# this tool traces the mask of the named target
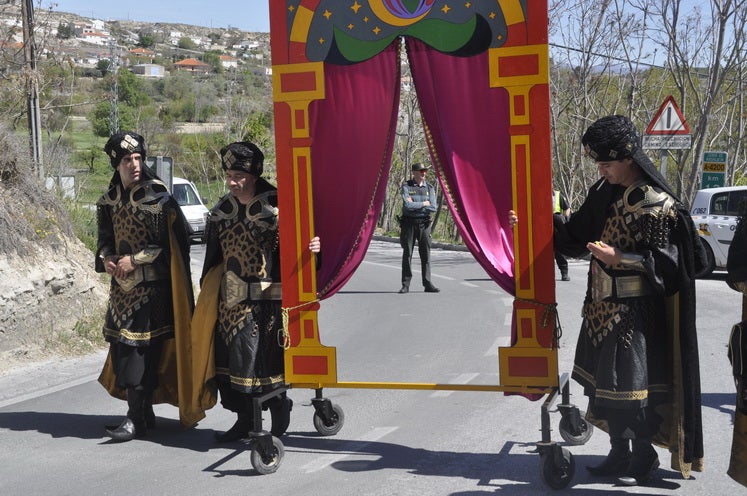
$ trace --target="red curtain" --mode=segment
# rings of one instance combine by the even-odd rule
[[[389,171],[398,111],[400,86],[399,42],[395,42],[382,52],[369,60],[351,65],[324,64],[325,99],[313,101],[309,110],[312,147],[311,154],[315,232],[322,240],[324,262],[317,275],[318,292],[322,298],[330,297],[345,284],[362,261],[371,240],[383,203]]]
[[[410,65],[424,120],[432,159],[440,182],[464,243],[493,280],[508,293],[514,294],[513,261],[513,233],[507,226],[507,211],[512,208],[509,134],[508,95],[504,89],[489,88],[488,51],[468,58],[443,54],[412,38],[406,38],[406,44]],[[325,261],[317,275],[318,291],[322,298],[330,297],[347,282],[361,262],[369,245],[383,203],[393,147],[399,100],[400,78],[399,43],[395,42],[382,52],[369,60],[351,65],[324,64],[326,99],[313,101],[310,108],[315,220],[315,230],[322,240]]]
[[[406,43],[410,66],[424,121],[432,159],[439,179],[464,242],[487,273],[508,293],[514,294],[513,261],[513,234],[507,223],[507,213],[512,208],[511,163],[508,126],[509,120],[508,94],[504,89],[489,88],[488,51],[469,57],[457,57],[443,54],[412,38],[407,38]]]

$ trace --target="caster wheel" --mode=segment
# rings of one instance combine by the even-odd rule
[[[546,452],[541,455],[541,475],[543,482],[553,489],[562,489],[568,486],[575,473],[575,462],[571,453],[567,449],[558,447],[557,448]]]
[[[324,436],[331,436],[337,434],[344,424],[344,413],[340,406],[331,403],[332,411],[332,416],[325,421],[316,411],[313,418],[313,423],[318,433]]]
[[[275,437],[272,437],[272,445],[269,452],[265,452],[259,447],[257,443],[254,443],[251,450],[250,460],[253,467],[256,471],[262,475],[265,475],[273,473],[277,471],[281,463],[284,456],[284,448],[282,442]]]
[[[566,416],[561,417],[559,424],[559,431],[562,438],[570,445],[582,445],[589,441],[593,433],[593,426],[584,419],[585,412],[579,412],[580,416],[578,426],[578,432],[574,433],[570,419]]]

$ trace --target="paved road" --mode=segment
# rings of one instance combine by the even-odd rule
[[[113,445],[102,436],[104,424],[116,423],[124,412],[124,403],[110,398],[95,381],[104,356],[100,353],[78,359],[37,365],[0,376],[0,495],[51,494],[69,495],[216,494],[402,495],[555,494],[540,481],[539,458],[532,450],[540,437],[540,404],[521,397],[471,391],[438,391],[327,389],[324,393],[344,410],[346,421],[341,431],[334,437],[320,437],[312,426],[311,390],[294,389],[289,392],[295,402],[289,434],[282,438],[286,457],[277,473],[258,477],[250,465],[248,451],[240,444],[225,446],[212,442],[213,432],[231,426],[233,418],[217,406],[194,430],[184,431],[178,425],[176,408],[157,405],[159,427],[145,439]],[[399,296],[399,246],[375,241],[357,273],[337,295],[323,302],[319,317],[323,344],[337,348],[339,381],[431,382],[493,385],[498,382],[496,348],[508,343],[511,299],[492,282],[467,253],[434,249],[434,279],[443,292],[428,295],[415,286],[410,294]],[[734,398],[725,345],[729,329],[738,316],[740,299],[718,276],[698,282],[701,355],[707,459],[707,471],[686,481],[668,468],[666,453],[659,449],[663,467],[653,488],[614,487],[610,481],[591,478],[583,467],[597,462],[608,449],[606,435],[597,432],[586,445],[569,447],[578,467],[571,487],[575,494],[744,494],[744,489],[726,476]],[[586,262],[571,262],[571,282],[557,282],[559,312],[564,335],[559,353],[561,372],[570,370],[584,288]],[[584,407],[579,387],[572,384],[573,401]],[[200,266],[201,246],[194,246],[195,269]],[[561,417],[553,412],[553,427]],[[552,439],[562,442],[556,430]]]

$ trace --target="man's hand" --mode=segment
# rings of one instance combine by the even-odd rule
[[[120,279],[124,279],[135,270],[135,266],[132,259],[132,255],[126,255],[121,257],[120,257],[115,266],[113,272],[114,277]]]
[[[316,236],[310,240],[308,249],[313,253],[319,253],[321,249],[320,237]]]
[[[517,216],[515,211],[511,210],[509,210],[508,215],[508,219],[510,227],[514,227],[518,222],[518,216]]]
[[[597,241],[593,242],[587,243],[586,248],[590,251],[593,256],[608,266],[619,264],[622,258],[622,252],[613,246],[608,245],[601,241]]]

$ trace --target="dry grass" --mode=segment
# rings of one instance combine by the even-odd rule
[[[53,246],[59,242],[61,236],[74,236],[72,225],[64,208],[59,200],[53,193],[47,192],[32,166],[28,149],[20,138],[0,124],[0,148],[3,152],[0,156],[0,253],[15,253],[22,256],[29,252],[32,245],[46,245]]]

